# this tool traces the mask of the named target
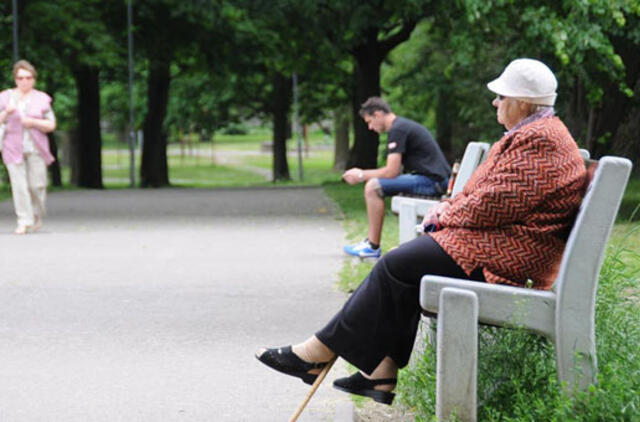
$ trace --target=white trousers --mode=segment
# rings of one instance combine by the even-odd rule
[[[7,164],[11,185],[14,206],[17,217],[17,222],[19,226],[32,226],[36,217],[41,218],[45,215],[45,207],[47,180],[47,167],[45,162],[41,156],[36,152],[24,154],[22,163],[15,164]]]

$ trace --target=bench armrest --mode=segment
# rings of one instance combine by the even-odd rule
[[[391,208],[394,213],[398,214],[400,210],[403,203],[409,203],[415,206],[416,215],[420,216],[424,216],[427,210],[433,206],[440,203],[440,200],[436,200],[415,198],[399,196],[393,196],[392,201]]]
[[[555,331],[555,317],[556,293],[549,291],[543,291],[517,287],[485,283],[446,277],[427,275],[422,278],[420,293],[420,303],[423,309],[429,312],[438,313],[440,294],[443,288],[452,287],[472,291],[477,295],[479,306],[478,322],[485,324],[500,326],[514,325],[523,327],[552,339]]]

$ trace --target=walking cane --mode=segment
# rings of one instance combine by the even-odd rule
[[[312,397],[322,382],[337,359],[337,354],[329,361],[318,375],[306,397],[296,410],[293,416],[289,420],[289,422],[296,422],[298,418],[301,414]]]

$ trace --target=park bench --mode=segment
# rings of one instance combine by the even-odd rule
[[[420,297],[421,306],[428,313],[437,315],[437,346],[436,417],[440,420],[447,420],[454,412],[463,421],[476,421],[477,323],[509,328],[516,326],[544,336],[554,342],[558,377],[570,395],[576,389],[583,392],[596,379],[597,367],[595,343],[595,303],[599,272],[604,258],[605,250],[631,170],[631,161],[617,157],[603,157],[599,162],[587,160],[590,182],[571,231],[564,251],[559,272],[552,290],[546,291],[429,275],[422,277]]]
[[[440,202],[440,198],[426,199],[407,196],[394,196],[392,199],[392,211],[399,215],[399,244],[414,239],[418,235],[415,229],[418,217],[424,216],[428,209]],[[489,147],[489,143],[479,142],[471,142],[467,145],[460,164],[460,168],[452,189],[452,197],[461,191],[473,172],[484,160]]]

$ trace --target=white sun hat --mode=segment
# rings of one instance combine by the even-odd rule
[[[510,97],[533,104],[553,106],[556,98],[557,81],[552,71],[543,63],[537,60],[526,58],[521,58],[513,61],[507,66],[499,77],[487,84],[488,89],[499,95]]]

